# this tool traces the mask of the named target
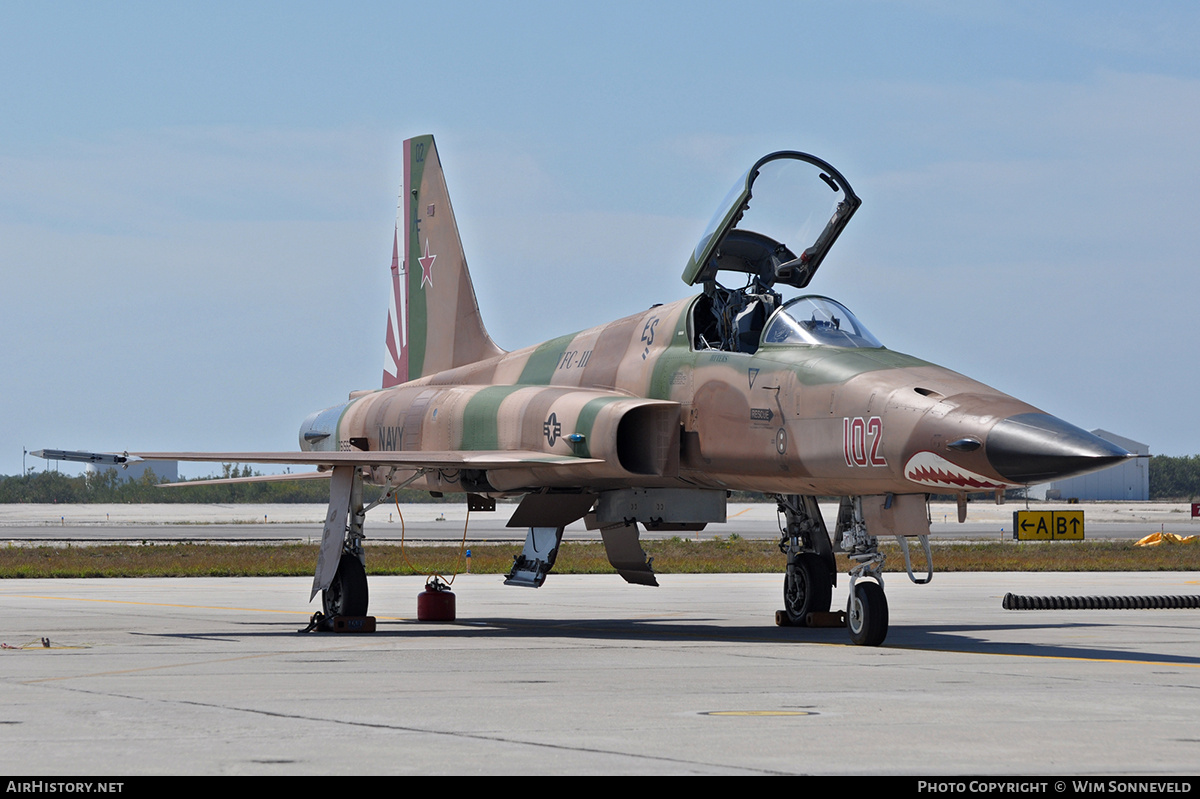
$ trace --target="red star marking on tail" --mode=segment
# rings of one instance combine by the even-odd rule
[[[429,244],[427,239],[425,243],[425,253],[424,257],[417,258],[422,270],[422,274],[420,287],[423,289],[427,283],[432,288],[432,267],[437,256],[429,254]]]

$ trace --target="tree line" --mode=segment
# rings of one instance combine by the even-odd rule
[[[1149,473],[1149,489],[1151,499],[1174,499],[1191,501],[1200,498],[1200,454],[1190,456],[1154,456],[1150,458]]]

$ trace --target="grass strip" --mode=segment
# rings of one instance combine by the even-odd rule
[[[0,549],[0,578],[50,578],[302,576],[312,575],[319,547],[310,544],[244,545],[182,543],[165,545],[9,546]],[[936,572],[1137,571],[1200,571],[1200,545],[1135,547],[1131,541],[1105,541],[1069,542],[1004,542],[939,544],[932,548]],[[775,542],[736,538],[696,541],[681,539],[643,541],[643,547],[652,558],[655,571],[661,574],[706,573],[781,573],[785,562]],[[461,569],[458,545],[401,547],[376,544],[368,550],[367,564],[370,575],[450,574]],[[553,572],[563,574],[613,573],[602,544],[567,542],[561,548]],[[513,544],[472,545],[471,573],[505,574],[521,546]],[[903,557],[895,545],[880,546],[888,556],[886,572],[903,572]],[[923,573],[924,562],[918,547],[912,547],[916,573]],[[838,556],[838,571],[849,571],[845,557]]]

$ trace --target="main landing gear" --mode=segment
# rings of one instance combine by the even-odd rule
[[[776,496],[778,511],[785,521],[781,526],[780,549],[787,557],[784,586],[784,610],[777,613],[777,623],[783,626],[808,626],[813,619],[813,614],[829,613],[832,599],[832,588],[836,581],[836,564],[831,543],[815,498],[795,495]]]
[[[795,495],[776,496],[779,512],[782,518],[780,548],[787,557],[784,585],[784,610],[776,612],[776,623],[782,626],[829,626],[842,623],[836,614],[829,614],[833,586],[837,584],[834,551],[844,552],[851,563],[849,574],[849,594],[844,619],[851,641],[858,645],[879,646],[887,636],[889,620],[888,604],[884,590],[883,569],[885,557],[879,550],[877,538],[868,531],[868,518],[871,529],[897,536],[909,578],[916,583],[928,583],[932,576],[932,563],[928,542],[928,520],[924,498],[919,495],[855,497],[844,497],[841,501],[834,538],[831,542],[815,498]],[[923,579],[915,576],[906,537],[916,535],[924,551],[928,573]]]
[[[789,563],[785,572],[784,593],[784,611],[791,626],[807,626],[809,614],[816,612],[829,612],[832,600],[832,574],[823,561],[812,552],[793,553],[789,552]]]
[[[324,615],[328,618],[340,616],[353,617],[367,616],[368,606],[368,586],[364,563],[353,553],[345,549],[340,559],[335,576],[327,589],[322,590],[322,603]]]
[[[326,618],[367,616],[368,598],[363,529],[366,510],[363,505],[362,494],[363,479],[356,466],[335,466],[330,480],[330,499],[313,587],[313,597],[319,589],[322,595],[323,612]]]
[[[310,600],[320,591],[324,616],[328,619],[339,617],[364,617],[368,614],[369,596],[365,566],[364,533],[363,529],[367,510],[392,497],[395,491],[408,485],[421,475],[420,470],[398,484],[390,484],[388,490],[368,506],[363,505],[363,476],[357,466],[340,465],[333,467],[330,483],[330,498]],[[388,474],[389,484],[393,474]]]

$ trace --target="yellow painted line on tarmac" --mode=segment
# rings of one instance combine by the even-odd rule
[[[65,601],[103,603],[155,607],[166,607],[190,609],[223,610],[272,613],[283,613],[307,616],[311,615],[308,611],[250,608],[244,608],[224,606],[212,606],[188,604],[152,602],[145,602],[126,600],[54,596],[42,595],[4,594],[0,597],[8,597]]]
[[[1200,662],[1186,662],[1155,660],[1146,660],[1130,658],[1102,658],[1077,655],[1053,655],[1011,652],[986,652],[963,649],[899,646],[885,646],[880,646],[881,650],[940,653],[1000,657],[1099,663],[1109,663],[1133,665],[1170,666],[1189,668],[1200,668]],[[854,646],[847,642],[839,645]]]
[[[1190,668],[1200,668],[1200,663],[1188,663],[1169,661],[1144,660],[1120,658],[1095,658],[1091,657],[1062,655],[1058,656],[1015,653],[977,653],[999,656],[1082,662],[1127,664],[1132,665],[1171,666]]]
[[[114,676],[168,669],[175,669],[192,667],[200,665],[207,665],[270,657],[277,657],[283,654],[295,654],[291,652],[270,652],[219,659],[190,661],[170,664],[88,673],[83,673],[25,680],[19,680],[19,684],[35,684],[49,682],[72,680],[97,677]]]
[[[808,711],[748,711],[710,711],[702,712],[698,715],[711,716],[722,716],[726,717],[735,716],[741,717],[754,716],[762,717],[781,716],[807,716],[818,715],[817,713]]]
[[[213,606],[176,603],[146,602],[126,600],[53,596],[42,595],[8,594],[0,594],[0,599],[8,597],[80,602],[90,602],[152,607],[163,607],[187,609],[219,610],[260,613],[272,613],[298,615],[306,618],[311,617],[312,612],[308,611],[237,607],[229,606]],[[401,617],[376,615],[377,619],[389,621],[411,621],[413,617]]]
[[[749,511],[751,508],[748,507],[732,515],[726,518],[735,518]]]
[[[1200,668],[1200,662],[1182,662],[1166,660],[1148,660],[1129,658],[1100,658],[1075,655],[1050,655],[1014,652],[990,652],[930,647],[886,646],[878,647],[878,651],[900,651],[990,656],[1083,662],[1194,668]],[[774,641],[754,635],[721,634],[720,628],[713,628],[712,632],[676,631],[653,628],[648,629],[637,634],[652,634],[658,637],[735,643],[754,642],[787,644],[787,641]],[[798,646],[815,647],[858,647],[849,641],[796,640],[791,643]],[[620,632],[620,628],[599,626],[595,627],[585,627],[574,625],[565,625],[557,628],[583,632],[606,633]],[[536,620],[522,623],[506,620],[500,627],[505,627],[526,629],[537,624]]]

